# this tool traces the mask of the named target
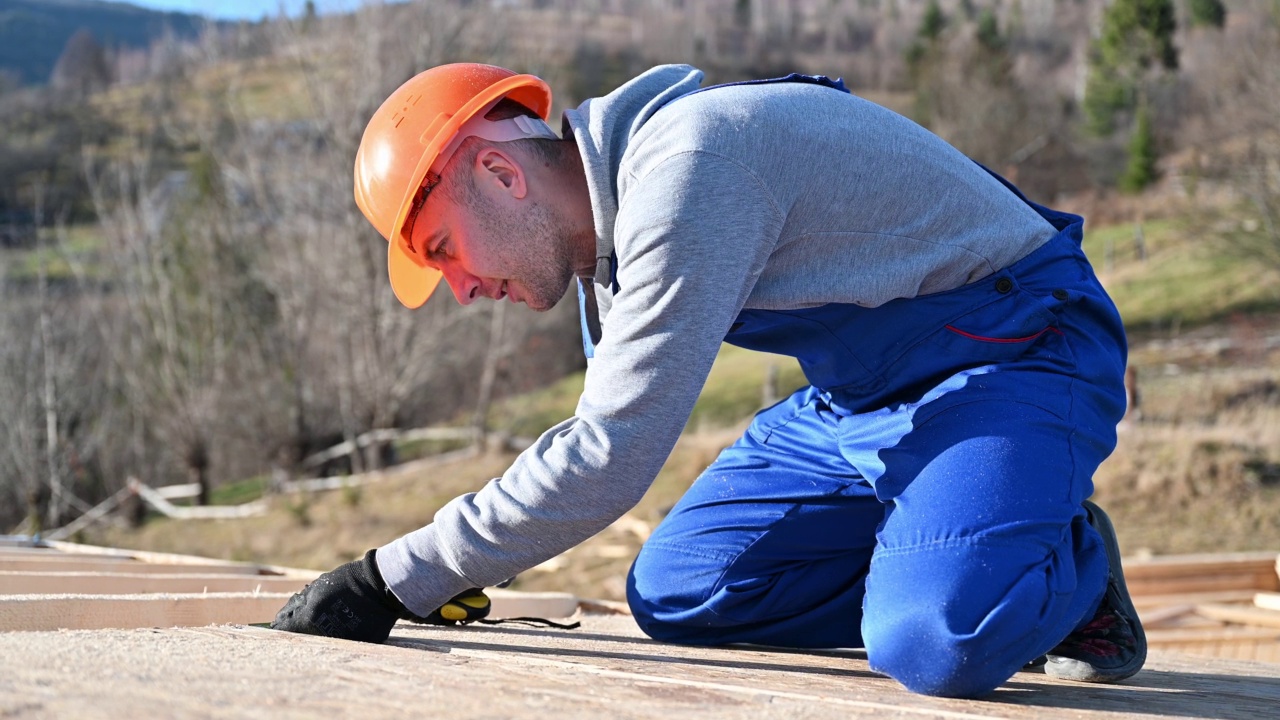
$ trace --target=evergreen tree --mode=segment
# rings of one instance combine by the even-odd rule
[[[1221,29],[1225,25],[1226,9],[1222,0],[1189,0],[1190,21],[1192,25],[1206,25]]]
[[[928,78],[941,56],[941,35],[946,26],[947,21],[941,10],[937,0],[930,0],[917,31],[915,40],[906,50],[905,57],[912,83],[916,90],[914,117],[920,123],[928,126],[934,113],[934,97],[928,86]]]
[[[1103,14],[1101,33],[1092,46],[1083,106],[1088,127],[1096,135],[1105,136],[1126,125],[1132,128],[1129,139],[1127,165],[1119,180],[1121,190],[1138,193],[1156,180],[1157,151],[1150,106],[1147,101],[1148,92],[1158,75],[1176,70],[1178,66],[1178,52],[1173,43],[1176,21],[1173,0],[1115,0]]]
[[[978,17],[976,37],[980,45],[988,51],[996,52],[1004,49],[1004,39],[1000,34],[997,17],[990,7],[983,9]]]
[[[1097,134],[1108,134],[1114,129],[1118,115],[1133,111],[1139,103],[1143,83],[1153,69],[1176,70],[1178,66],[1178,54],[1173,42],[1176,21],[1173,0],[1116,0],[1103,15],[1102,31],[1092,48],[1084,105],[1090,129]]]
[[[919,38],[926,41],[933,41],[937,39],[946,25],[947,20],[936,0],[931,0],[927,6],[918,31]]]
[[[1156,141],[1149,112],[1144,104],[1137,111],[1134,131],[1131,137],[1128,150],[1128,163],[1124,173],[1120,180],[1120,189],[1126,192],[1137,193],[1151,185],[1157,178],[1157,154]]]
[[[302,22],[302,29],[304,33],[308,33],[315,29],[317,18],[317,8],[314,0],[305,0]]]

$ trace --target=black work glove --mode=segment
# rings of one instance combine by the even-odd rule
[[[457,622],[472,622],[488,615],[490,601],[479,588],[464,591],[425,618],[412,614],[388,589],[376,565],[375,550],[371,550],[361,559],[348,563],[322,575],[292,597],[279,612],[271,625],[272,629],[374,643],[384,643],[397,620],[405,619],[421,623],[451,625]]]

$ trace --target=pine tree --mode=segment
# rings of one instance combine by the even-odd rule
[[[1128,163],[1120,182],[1121,190],[1132,193],[1140,192],[1152,184],[1157,178],[1157,154],[1156,141],[1149,112],[1144,104],[1137,111],[1134,131],[1131,137],[1128,149]]]
[[[1092,48],[1084,105],[1090,129],[1097,134],[1109,134],[1114,128],[1118,115],[1134,110],[1138,106],[1142,93],[1142,85],[1152,69],[1177,70],[1178,54],[1173,42],[1176,20],[1173,0],[1116,0],[1103,15],[1102,31]]]
[[[930,41],[936,40],[946,26],[947,20],[936,0],[931,0],[927,6],[917,35],[923,40]]]
[[[992,9],[988,7],[983,9],[978,18],[976,33],[976,37],[980,45],[985,49],[992,52],[1004,50],[1004,39],[1000,36],[998,21]]]
[[[914,42],[906,49],[905,57],[912,82],[916,90],[914,117],[920,123],[928,126],[933,115],[935,98],[929,90],[927,78],[931,73],[939,59],[942,33],[948,21],[942,12],[937,0],[930,0],[926,8]]]
[[[1226,10],[1222,0],[1189,0],[1188,7],[1190,15],[1191,25],[1205,25],[1221,29],[1225,26]]]

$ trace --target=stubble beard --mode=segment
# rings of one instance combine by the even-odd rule
[[[514,278],[524,292],[521,300],[534,311],[543,312],[550,310],[565,294],[574,275],[571,262],[570,233],[568,225],[547,206],[538,204],[533,206],[518,227],[511,227],[506,237],[521,238],[526,242],[519,252],[523,259],[522,277]]]

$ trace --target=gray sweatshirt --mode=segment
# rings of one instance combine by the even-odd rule
[[[606,277],[595,285],[601,330],[575,415],[545,432],[499,479],[442,507],[432,523],[379,548],[376,561],[391,590],[413,611],[424,616],[464,589],[499,583],[578,544],[609,525],[639,501],[664,463],[684,426],[726,333],[741,309],[794,309],[838,302],[875,307],[891,300],[950,290],[993,273],[1030,253],[1055,234],[1052,226],[965,156],[920,126],[871,102],[824,87],[802,84],[732,86],[681,97],[699,88],[703,73],[688,66],[662,66],[647,72],[612,92],[564,113],[586,167],[600,255],[616,252],[616,293]]]

